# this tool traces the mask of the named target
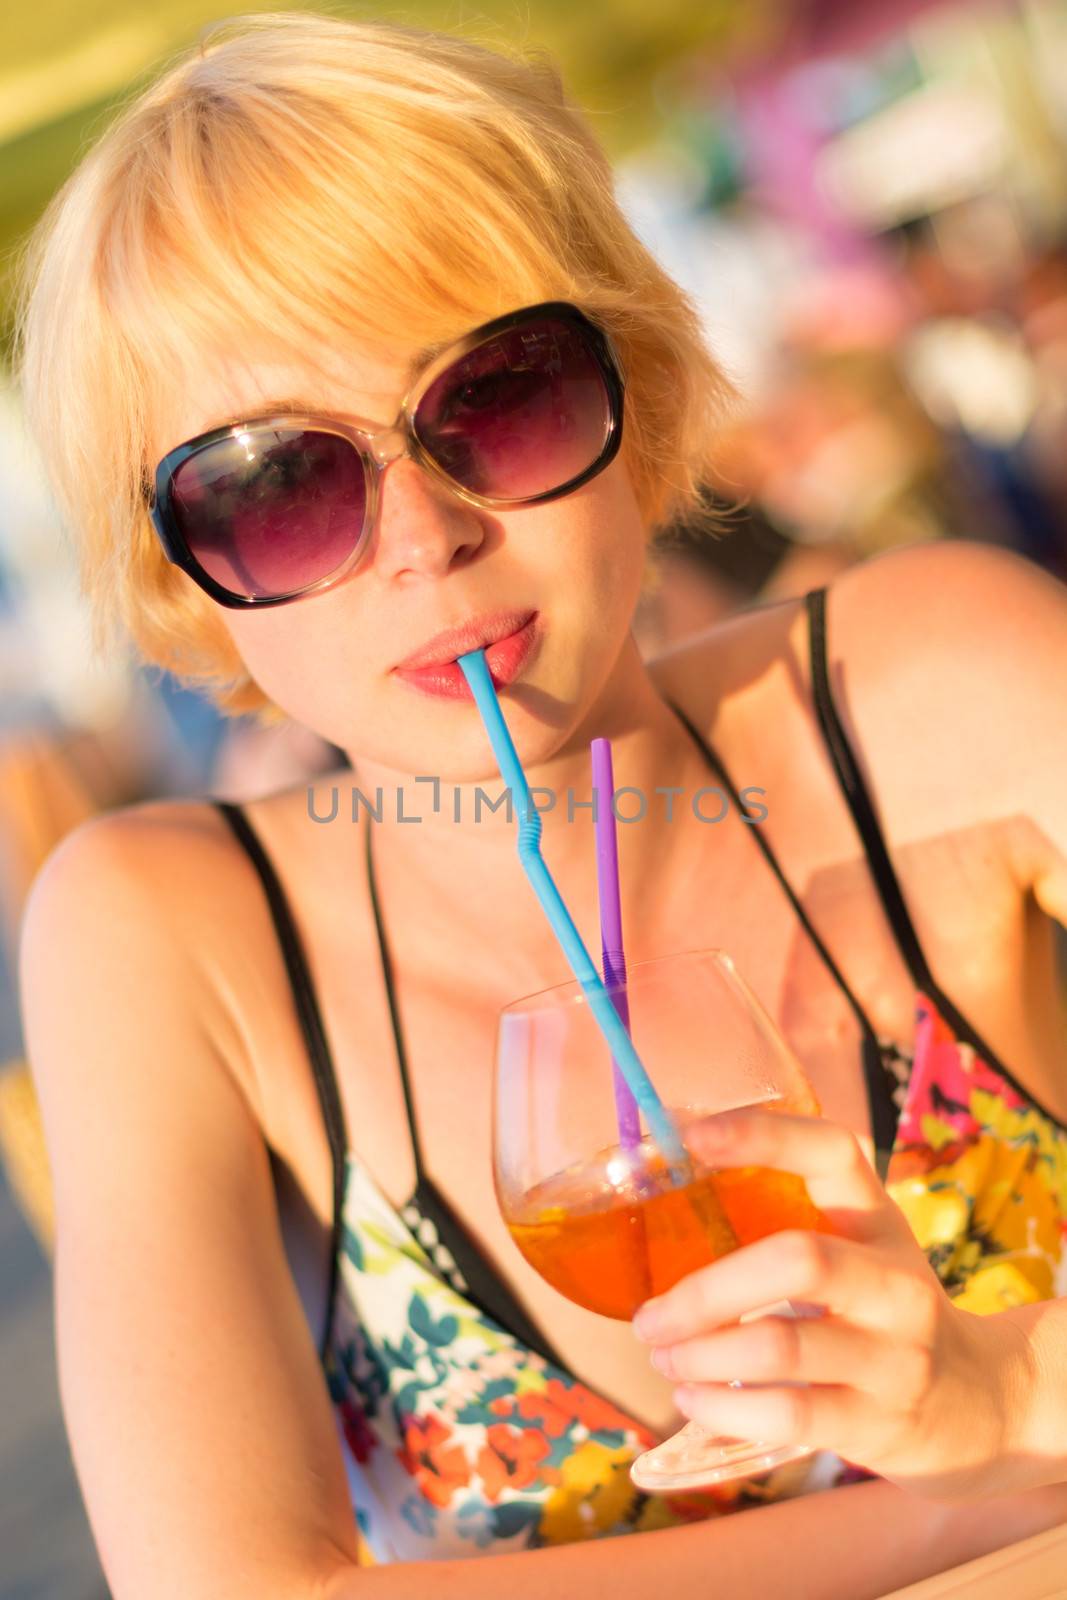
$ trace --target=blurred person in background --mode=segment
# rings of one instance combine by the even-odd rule
[[[1055,270],[1056,254],[1028,250],[1010,205],[1002,199],[982,197],[957,204],[896,231],[905,281],[915,297],[916,313],[900,354],[902,372],[943,437],[945,457],[972,502],[966,525],[979,535],[1014,548],[1062,577],[1067,577],[1067,523],[1060,484],[1062,451],[1048,445],[1062,421],[1067,398],[1067,373],[1059,346],[1066,309],[1063,275]]]
[[[548,59],[391,24],[292,14],[233,21],[132,100],[55,198],[28,254],[20,368],[29,411],[96,606],[115,608],[147,659],[204,686],[224,712],[304,725],[428,826],[310,828],[304,783],[238,808],[203,798],[136,805],[77,829],[38,875],[23,930],[21,995],[56,1181],[58,1341],[68,1428],[93,1527],[116,1598],[239,1592],[323,1600],[424,1593],[428,1574],[473,1596],[611,1585],[629,1597],[705,1595],[710,1580],[743,1594],[858,1600],[1056,1525],[1067,1516],[1064,1259],[1067,1206],[1067,1063],[1050,959],[1052,920],[1067,921],[1067,843],[1058,696],[1067,646],[1067,594],[1029,561],[960,540],[912,539],[848,566],[823,587],[722,621],[646,664],[630,636],[650,537],[699,513],[729,392],[687,298],[635,238],[615,202],[605,155]],[[562,976],[559,949],[530,909],[506,816],[476,828],[418,808],[418,776],[436,772],[467,790],[496,777],[454,657],[519,641],[495,668],[530,781],[581,787],[590,732],[613,737],[617,778],[645,787],[761,773],[772,801],[769,828],[648,825],[622,842],[622,879],[645,947],[729,947],[810,1073],[826,1117],[740,1119],[745,1161],[807,1177],[836,1230],[747,1245],[648,1308],[633,1333],[562,1301],[519,1256],[494,1203],[486,1067],[500,1003]],[[733,464],[789,528],[840,541],[864,470],[922,458],[922,436],[822,374],[797,386],[772,438],[735,442]],[[819,1446],[807,1463],[680,1500],[637,1494],[625,1468],[690,1410],[722,1433]],[[583,923],[596,925],[586,832],[554,831],[560,883]],[[729,1321],[789,1296],[831,1307],[825,1318],[722,1327],[714,1305],[726,1269]],[[872,495],[859,512],[872,543],[901,524]],[[397,412],[411,394],[422,455]],[[377,459],[366,440],[402,431]]]
[[[1062,446],[1067,433],[1067,243],[1060,239],[1037,253],[1030,262],[1017,298],[1020,328],[1034,361],[1036,372],[1036,401],[1028,433],[1028,455],[1053,507],[1058,534],[1058,547],[1052,568],[1067,579],[1067,453]]]

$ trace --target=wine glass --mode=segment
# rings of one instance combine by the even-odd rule
[[[570,981],[515,1001],[499,1013],[494,1098],[494,1174],[498,1200],[510,1233],[530,1266],[568,1299],[605,1316],[628,1321],[645,1300],[668,1289],[683,1276],[738,1247],[783,1229],[828,1227],[798,1175],[754,1166],[706,1166],[690,1153],[684,1168],[671,1167],[637,1120],[600,1029],[579,981]],[[813,1090],[778,1030],[725,951],[705,948],[632,964],[622,982],[605,984],[655,1087],[685,1143],[687,1126],[709,1115],[751,1105],[803,1115],[821,1114]],[[714,1436],[690,1421],[679,1432],[635,1460],[630,1473],[637,1487],[661,1492],[699,1487],[760,1472],[812,1454],[810,1445],[772,1446]],[[801,1314],[785,1301],[750,1314]]]

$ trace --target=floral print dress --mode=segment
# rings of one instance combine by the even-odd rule
[[[364,1558],[367,1562],[474,1556],[674,1526],[871,1476],[827,1451],[738,1483],[670,1497],[644,1495],[630,1483],[628,1465],[656,1440],[647,1429],[565,1371],[527,1348],[449,1284],[426,1250],[357,1162],[348,1159],[341,1276],[325,1370],[340,1425]],[[929,998],[919,994],[912,1066],[886,1182],[950,1296],[969,1310],[985,1313],[1067,1292],[1067,1132],[955,1037]]]
[[[958,1042],[930,999],[920,994],[913,1071],[886,1180],[887,1191],[904,1212],[917,1239],[953,1301],[971,1312],[987,1313],[1067,1294],[1067,1130],[965,1044]]]

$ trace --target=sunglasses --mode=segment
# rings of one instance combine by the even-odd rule
[[[231,608],[278,605],[334,585],[357,566],[370,544],[379,505],[381,476],[389,463],[407,454],[471,505],[517,508],[556,499],[589,481],[611,462],[621,445],[624,384],[619,360],[608,335],[573,305],[557,300],[514,311],[480,326],[436,356],[419,375],[390,428],[366,428],[351,420],[304,413],[277,413],[225,424],[178,446],[161,459],[146,502],[165,555],[217,602]]]

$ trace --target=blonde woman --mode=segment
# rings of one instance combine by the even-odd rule
[[[1064,591],[1023,560],[968,544],[896,550],[810,593],[719,624],[646,667],[629,632],[653,531],[695,509],[728,386],[702,341],[692,305],[640,245],[616,207],[607,160],[546,59],[396,25],[298,14],[243,18],[173,64],[103,134],[54,201],[27,251],[19,365],[28,413],[76,547],[102,642],[122,635],[230,711],[296,719],[347,753],[364,796],[383,789],[383,821],[350,811],[345,769],[237,807],[204,799],[143,803],[81,826],[45,863],[24,921],[20,991],[56,1187],[58,1351],[65,1416],[95,1536],[116,1600],[580,1593],[788,1596],[859,1600],[1019,1538],[1067,1516],[1067,1310],[1061,1301],[1067,1053],[1051,958],[1051,918],[1067,915]],[[616,778],[652,800],[644,824],[621,830],[632,956],[717,944],[730,949],[810,1071],[826,1121],[734,1129],[751,1160],[802,1170],[839,1225],[831,1243],[784,1233],[689,1279],[637,1332],[561,1300],[519,1257],[493,1202],[488,1114],[498,1007],[569,975],[530,900],[504,810],[473,818],[472,795],[495,769],[454,658],[484,644],[530,783],[587,795],[590,734],[614,740]],[[635,1493],[626,1467],[684,1406],[727,1431],[817,1443],[811,1462],[721,1492],[665,1501]],[[588,826],[547,818],[546,852],[580,927],[597,926]],[[832,1307],[792,1340],[777,1323],[722,1327],[782,1291]],[[763,786],[769,815],[757,829],[734,803],[738,784]],[[716,783],[732,798],[719,825],[691,799]],[[682,795],[669,822],[657,787]],[[729,1390],[724,1371],[768,1385]]]

